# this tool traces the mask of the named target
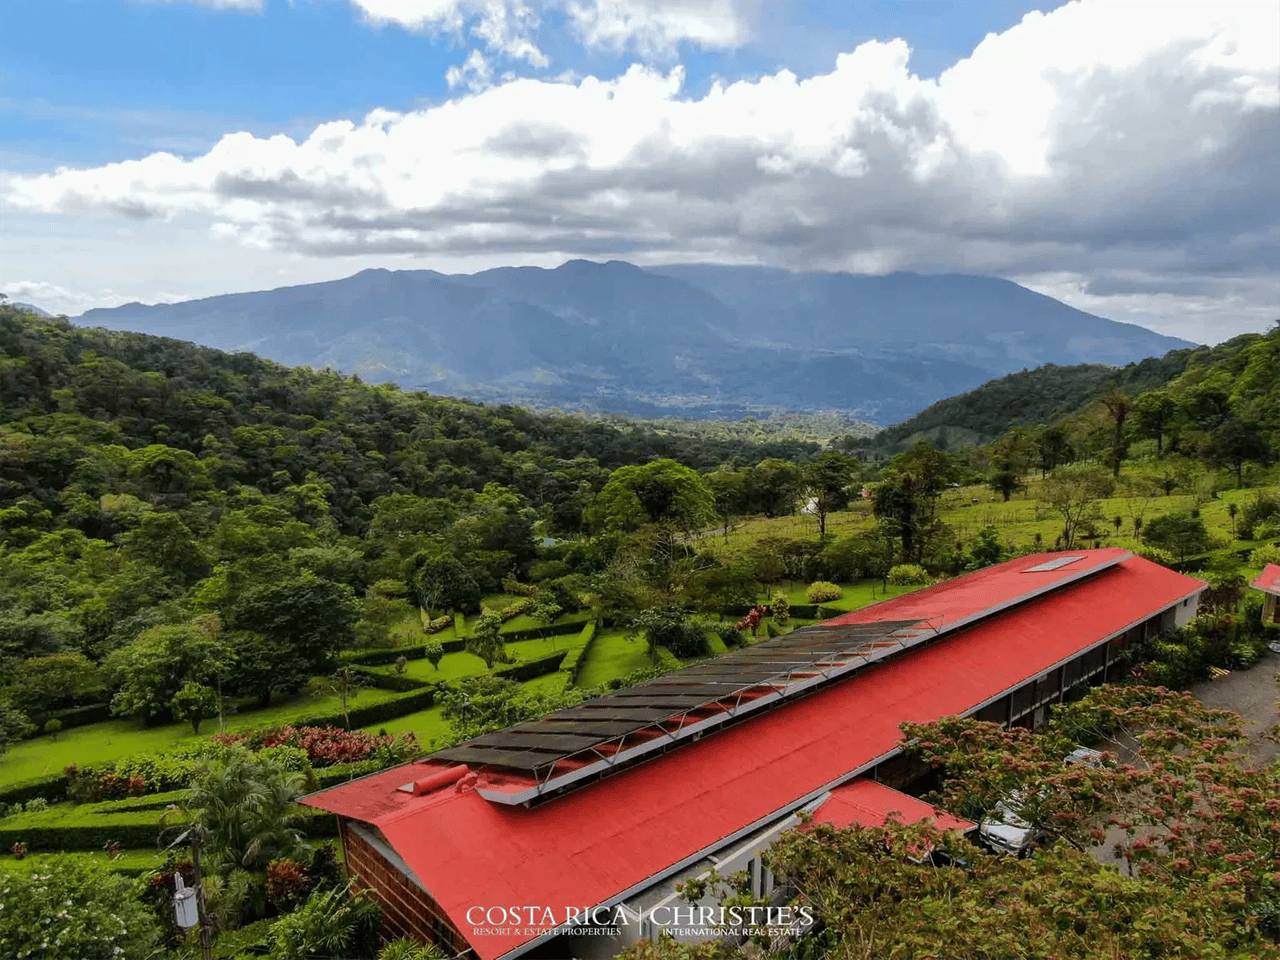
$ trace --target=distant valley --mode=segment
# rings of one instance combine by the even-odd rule
[[[963,275],[795,273],[772,268],[683,265],[641,269],[629,263],[573,260],[555,269],[499,268],[472,275],[448,275],[432,271],[367,270],[342,280],[152,306],[137,304],[87,311],[76,323],[167,336],[234,352],[250,351],[285,364],[337,369],[376,382],[394,381],[404,388],[503,402],[649,417],[729,419],[780,412],[819,411],[886,425],[904,420],[933,403],[1009,373],[1043,364],[1124,364],[1190,345],[1185,341],[1088,314],[999,278]]]

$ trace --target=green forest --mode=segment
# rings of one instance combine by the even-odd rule
[[[843,448],[866,453],[893,453],[905,448],[913,439],[924,437],[945,449],[991,442],[1014,426],[1045,425],[1078,414],[1113,390],[1132,397],[1171,389],[1175,394],[1208,389],[1222,391],[1227,399],[1239,405],[1242,398],[1251,397],[1257,408],[1236,412],[1266,427],[1275,425],[1277,371],[1273,330],[1269,335],[1245,334],[1215,346],[1183,349],[1118,368],[1094,364],[1061,367],[1051,364],[995,379],[967,393],[939,401],[907,421],[882,430],[872,437],[850,436],[839,443]],[[1194,423],[1202,410],[1184,409],[1183,423]],[[1220,411],[1223,401],[1214,399]]]
[[[51,903],[73,888],[97,889],[66,929],[61,956],[114,956],[94,918],[127,917],[129,956],[196,956],[196,944],[173,926],[169,898],[176,875],[195,883],[187,847],[156,855],[181,834],[201,841],[212,945],[219,956],[430,958],[433,948],[378,944],[376,908],[343,890],[331,822],[296,805],[302,794],[531,717],[907,590],[1030,551],[1120,542],[1163,564],[1206,571],[1217,597],[1210,619],[1166,642],[1145,676],[1183,687],[1215,668],[1246,668],[1260,657],[1266,634],[1242,584],[1250,567],[1278,555],[1280,500],[1274,494],[1280,409],[1280,329],[1123,368],[1049,368],[1016,374],[940,404],[878,439],[819,442],[830,425],[820,417],[782,428],[682,430],[463,402],[148,336],[81,327],[0,305],[0,902]],[[0,922],[0,956],[39,956],[37,906]],[[1004,509],[1028,512],[1022,527],[1004,526]],[[945,429],[970,443],[945,450]]]

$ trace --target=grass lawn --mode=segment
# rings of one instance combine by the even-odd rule
[[[23,860],[18,860],[8,853],[0,855],[0,872],[15,875],[28,874],[45,865],[54,857],[71,858],[99,863],[112,871],[137,874],[160,868],[165,859],[165,855],[155,850],[123,850],[115,859],[109,858],[105,852],[30,853]]]
[[[624,676],[633,671],[650,666],[650,657],[646,642],[641,638],[627,640],[627,630],[610,630],[598,634],[589,651],[580,671],[577,685],[584,689],[602,685],[615,678]]]
[[[1037,474],[1026,478],[1027,486],[1005,503],[986,486],[972,486],[945,491],[939,503],[938,516],[952,529],[958,540],[967,543],[985,526],[995,526],[1002,540],[1018,549],[1037,549],[1036,535],[1040,535],[1039,549],[1051,550],[1063,527],[1060,515],[1038,498],[1042,482]],[[1096,523],[1101,545],[1133,549],[1141,545],[1133,534],[1133,518],[1141,515],[1145,523],[1160,515],[1190,510],[1194,505],[1194,496],[1180,490],[1171,495],[1158,495],[1148,499],[1119,495],[1098,502],[1102,519]],[[740,521],[727,537],[707,535],[702,542],[706,548],[725,559],[745,556],[764,536],[817,540],[817,523],[809,516],[769,518],[758,517]],[[1274,484],[1242,489],[1228,489],[1201,505],[1201,516],[1210,534],[1224,541],[1235,540],[1227,505],[1234,503],[1241,508],[1259,492],[1274,493]],[[869,503],[859,501],[849,510],[828,516],[828,538],[871,532],[875,522]],[[1131,467],[1125,467],[1121,479],[1138,472]],[[1117,516],[1122,520],[1118,531],[1113,521]],[[1094,547],[1093,539],[1080,545]],[[792,602],[808,602],[794,597]]]
[[[366,732],[377,734],[383,731],[394,736],[413,731],[425,751],[431,751],[431,741],[444,738],[447,731],[446,725],[441,716],[441,709],[438,705],[427,709],[392,720],[386,721],[364,728]]]
[[[217,718],[202,723],[200,734],[193,734],[189,723],[142,729],[135,720],[123,719],[78,727],[59,734],[55,740],[45,735],[13,744],[0,761],[0,783],[11,784],[59,772],[67,765],[89,766],[114,761],[137,753],[163,751],[197,742],[219,732]],[[320,696],[303,693],[262,710],[255,709],[224,716],[224,728],[229,731],[287,723],[299,716],[341,711],[341,696],[332,693]],[[374,688],[362,690],[348,705],[360,706],[380,702],[402,694]]]
[[[405,673],[409,676],[431,682],[454,680],[481,675],[487,672],[484,661],[476,655],[463,651],[444,655],[437,671],[426,658],[409,661]],[[508,643],[507,651],[518,662],[535,660],[582,646],[583,640],[580,633]],[[372,668],[377,672],[394,672],[394,666]]]
[[[407,732],[414,732],[425,751],[430,751],[432,740],[440,740],[442,746],[449,732],[438,705],[401,718],[363,728],[368,732],[376,734],[383,730],[392,735],[397,735]],[[531,679],[521,684],[521,692],[549,692],[563,689],[564,675],[558,672]]]
[[[879,580],[865,580],[853,585],[841,585],[844,592],[841,599],[830,601],[824,601],[820,606],[845,611],[860,609],[881,600],[917,590],[920,586],[904,586],[890,585],[885,589]],[[782,589],[780,585],[768,594],[766,601],[776,593],[784,593],[792,605],[810,605],[806,595],[808,584],[797,583],[788,589]]]

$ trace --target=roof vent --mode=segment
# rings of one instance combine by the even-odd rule
[[[1076,555],[1056,558],[1023,570],[1022,573],[1037,572],[1050,572],[1077,561],[1084,559],[1083,556]]]
[[[412,793],[416,796],[421,796],[432,792],[455,783],[468,773],[469,769],[467,765],[463,764],[447,768],[429,776],[415,780],[412,784]]]

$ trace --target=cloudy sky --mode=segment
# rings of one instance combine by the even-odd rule
[[[505,263],[553,266],[573,256],[648,264],[703,261],[875,273],[902,269],[996,273],[1099,314],[1201,342],[1217,342],[1280,318],[1280,4],[1273,0],[1047,0],[366,0],[0,0],[0,293],[73,316],[92,306],[183,299],[342,277],[371,266],[469,272]]]

